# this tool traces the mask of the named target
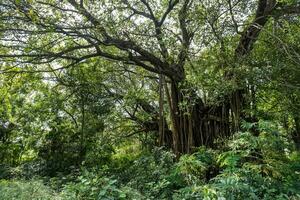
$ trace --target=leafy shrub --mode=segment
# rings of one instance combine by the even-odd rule
[[[35,180],[27,181],[17,180],[19,181],[10,180],[12,181],[4,180],[0,180],[0,199],[3,200],[10,200],[14,199],[27,200],[41,200],[41,199],[45,200],[49,199],[50,200],[60,199],[56,193],[48,187],[46,186],[40,181]]]
[[[128,176],[129,180],[126,185],[139,191],[145,196],[149,199],[164,199],[172,196],[174,189],[179,188],[182,181],[179,176],[176,172],[174,165],[175,161],[175,155],[168,151],[163,150],[163,148],[154,148],[150,154],[146,154],[137,159],[134,163],[123,175]]]
[[[198,149],[198,151],[191,155],[183,155],[180,159],[176,166],[179,173],[181,174],[188,185],[197,184],[202,184],[204,183],[213,176],[217,171],[218,170],[215,162],[215,154],[212,150],[202,147]]]
[[[232,139],[228,141],[222,151],[209,150],[199,151],[191,155],[186,155],[181,158],[178,164],[179,170],[187,182],[186,186],[181,188],[173,195],[173,199],[262,199],[268,200],[271,199],[300,199],[300,161],[299,153],[293,152],[293,148],[289,139],[278,131],[274,125],[265,122],[260,125],[260,135],[257,137],[248,132],[244,132],[235,134]],[[204,182],[202,177],[209,171],[208,167],[218,169],[216,176],[212,176]],[[202,155],[197,158],[196,155]]]
[[[103,200],[118,199],[122,200],[123,199],[142,199],[142,196],[136,191],[131,188],[122,186],[119,185],[117,180],[112,179],[107,177],[104,177],[94,172],[85,171],[82,175],[78,177],[77,181],[66,184],[61,193],[62,199],[68,199],[72,200],[77,199],[99,199]]]

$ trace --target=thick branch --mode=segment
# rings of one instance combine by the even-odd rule
[[[149,52],[138,45],[134,42],[129,40],[124,40],[116,38],[110,36],[106,30],[96,18],[84,8],[80,7],[80,5],[74,0],[68,0],[71,5],[73,6],[94,25],[100,29],[100,32],[104,38],[103,44],[110,45],[117,47],[120,50],[129,52],[133,51],[144,57],[145,60],[152,64],[153,68],[151,68],[152,72],[156,71],[160,71],[166,75],[171,76],[170,72],[168,64],[162,61],[152,53]],[[142,62],[139,62],[135,59],[132,62],[136,63],[142,67],[149,66]],[[127,57],[131,59],[135,57],[132,56]],[[147,67],[146,70],[150,69]]]
[[[192,36],[188,31],[186,22],[187,14],[188,7],[190,0],[185,0],[183,5],[180,11],[178,16],[179,18],[180,27],[182,36],[182,46],[181,51],[178,57],[178,65],[180,66],[184,66],[188,54],[188,50],[190,43],[190,41]]]
[[[277,3],[276,0],[259,0],[255,18],[251,24],[246,28],[242,35],[238,46],[236,49],[236,57],[242,57],[248,54],[252,49],[254,44],[258,38],[260,33],[262,29],[265,25],[270,17],[279,17],[285,15],[300,14],[300,6],[298,5],[292,5],[286,6],[281,3]]]
[[[271,13],[275,7],[276,1],[272,0],[259,0],[258,6],[256,11],[256,15],[253,21],[244,31],[242,35],[239,43],[238,46],[235,51],[236,55],[237,58],[242,57],[249,53],[252,49],[254,44],[258,37],[261,31],[261,27],[265,27],[264,26],[267,22],[268,18],[269,18]]]

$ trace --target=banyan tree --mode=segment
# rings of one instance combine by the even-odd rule
[[[159,108],[153,126],[159,134],[158,139],[160,145],[169,145],[177,155],[190,152],[192,148],[203,145],[212,146],[216,138],[228,136],[239,129],[241,120],[250,118],[243,110],[254,103],[247,96],[255,94],[255,87],[251,87],[246,80],[236,80],[235,70],[225,70],[243,64],[244,60],[251,51],[268,21],[272,19],[300,14],[299,5],[275,0],[259,0],[255,1],[235,0],[124,0],[36,0],[2,0],[0,4],[0,16],[1,44],[5,50],[0,53],[1,62],[10,63],[12,67],[2,73],[50,72],[67,69],[89,60],[100,58],[130,66],[140,67],[154,74],[159,81]],[[211,47],[218,47],[221,53],[226,54],[226,59],[230,58],[231,62],[224,61],[220,68],[224,69],[222,73],[224,80],[236,81],[238,86],[223,96],[214,104],[207,104],[202,94],[187,83],[186,67],[190,65]],[[224,41],[229,38],[235,38],[235,47],[229,54]],[[145,111],[151,112],[151,107],[140,102]],[[27,71],[27,65],[35,65],[35,70]],[[199,71],[203,67],[198,64],[192,64]],[[168,113],[163,111],[167,109]]]

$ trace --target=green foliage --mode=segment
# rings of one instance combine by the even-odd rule
[[[261,122],[260,125],[262,131],[260,137],[254,137],[251,133],[245,132],[234,135],[233,139],[229,140],[224,148],[221,152],[216,153],[211,157],[214,161],[208,163],[213,163],[215,168],[219,168],[219,172],[215,176],[208,180],[201,179],[206,168],[201,159],[197,159],[195,154],[182,157],[177,165],[184,166],[184,177],[190,178],[189,183],[190,186],[178,190],[174,196],[175,199],[297,199],[300,197],[299,182],[300,178],[299,171],[300,170],[298,161],[299,157],[299,153],[291,153],[294,147],[288,145],[288,139],[283,135],[278,132],[274,132],[274,125],[266,122]]]
[[[189,185],[199,184],[203,184],[210,176],[214,174],[216,169],[215,166],[216,165],[215,160],[215,152],[209,149],[203,148],[199,148],[198,151],[191,155],[186,155],[182,156],[176,166],[177,166],[176,170],[177,170],[187,183]]]
[[[48,200],[58,200],[60,199],[57,193],[56,193],[48,187],[44,185],[41,181],[33,180],[29,181],[21,180],[16,181],[12,180],[10,181],[4,180],[0,180],[0,199],[5,200],[19,199],[26,200],[39,200],[43,199]]]
[[[46,198],[71,199],[167,199],[179,200],[184,199],[228,199],[232,200],[247,199],[257,200],[262,199],[266,200],[277,199],[290,199],[295,200],[300,198],[300,157],[299,152],[294,151],[287,137],[279,132],[273,123],[260,121],[259,126],[262,133],[257,137],[248,132],[237,133],[219,150],[208,149],[203,147],[196,149],[193,154],[181,156],[180,160],[175,162],[175,157],[172,153],[161,148],[155,148],[150,152],[131,153],[126,150],[130,146],[119,149],[108,165],[92,169],[83,169],[67,176],[63,174],[59,177],[44,180],[53,190],[34,180],[27,182],[1,181],[3,199],[9,199],[10,195],[24,195],[24,199],[31,197],[37,199],[41,195]],[[8,193],[13,188],[18,188],[13,194]],[[41,185],[38,190],[31,189]],[[10,186],[16,184],[20,185],[17,187]],[[37,192],[27,193],[33,190]],[[2,172],[6,171],[3,166]]]
[[[172,194],[174,188],[178,188],[183,183],[181,177],[177,173],[174,167],[174,159],[175,157],[173,153],[164,150],[160,148],[155,148],[149,155],[149,153],[142,156],[134,162],[132,166],[130,166],[122,176],[125,177],[126,185],[139,191],[145,196],[149,199],[168,199]]]
[[[161,0],[65,1],[1,0],[0,11],[0,180],[0,199],[179,199],[231,200],[248,199],[300,199],[300,73],[299,69],[300,55],[299,0],[258,1],[254,0],[183,1]],[[225,133],[218,138],[219,143],[212,149],[205,147],[191,147],[193,142],[205,141],[216,136],[219,129],[233,126],[240,120],[244,120],[240,132],[233,135]],[[169,149],[177,145],[193,149],[193,153],[176,157]],[[164,136],[168,147],[156,147],[161,143],[160,136]],[[264,15],[261,19],[254,19],[255,15]],[[159,86],[161,76],[166,80]],[[161,132],[161,121],[166,131]],[[218,131],[209,131],[212,126]],[[164,95],[159,94],[162,88]]]
[[[120,186],[116,180],[106,177],[100,175],[95,172],[84,171],[82,175],[78,177],[77,181],[69,183],[65,185],[61,193],[61,197],[64,199],[79,199],[77,200],[86,199],[98,199],[109,200],[118,199],[122,200],[129,199],[142,199],[142,196],[136,191],[128,187]]]
[[[74,132],[72,134],[72,129],[68,125],[64,124],[56,124],[49,132],[45,137],[42,144],[40,145],[38,154],[39,158],[46,161],[45,165],[46,169],[45,170],[49,172],[49,175],[53,176],[57,172],[62,172],[70,169],[71,166],[75,167],[79,165],[83,160],[82,156],[80,154],[80,141]]]

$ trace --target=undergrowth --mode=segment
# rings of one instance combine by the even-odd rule
[[[197,148],[193,154],[181,156],[179,160],[175,158],[174,154],[161,148],[155,148],[150,152],[141,152],[138,156],[135,151],[133,156],[125,154],[119,155],[109,163],[96,168],[83,168],[75,175],[47,178],[23,180],[19,179],[0,180],[0,199],[99,199],[103,200],[124,199],[172,199],[176,200],[189,199],[216,199],[220,200],[225,199],[231,200],[248,199],[257,200],[286,199],[295,200],[300,199],[300,153],[295,151],[288,138],[276,130],[270,129],[266,124],[260,128],[261,134],[257,137],[248,132],[236,133],[221,149],[215,150],[203,147]]]

